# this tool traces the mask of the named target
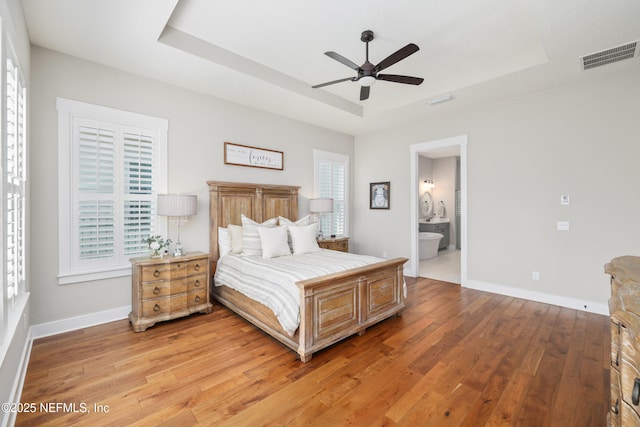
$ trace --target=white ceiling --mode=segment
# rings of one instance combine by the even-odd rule
[[[538,90],[624,67],[638,67],[639,57],[583,72],[579,57],[640,39],[640,4],[639,0],[467,0],[463,1],[425,0],[325,0],[321,1],[297,0],[261,1],[242,0],[22,0],[29,35],[33,44],[243,104],[354,135],[417,120],[428,115]],[[371,29],[376,36],[369,46],[370,61],[375,64],[412,41],[421,50],[383,72],[421,77],[426,81],[419,86],[377,81],[368,100],[359,102],[359,84],[350,81],[312,90],[312,85],[356,75],[352,69],[322,54],[332,50],[356,63],[364,63],[366,45],[360,41],[361,31]],[[432,106],[424,101],[452,94],[455,100]]]

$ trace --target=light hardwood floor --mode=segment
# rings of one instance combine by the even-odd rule
[[[314,355],[309,364],[300,363],[295,354],[216,303],[214,312],[159,324],[141,333],[133,333],[127,319],[34,341],[21,402],[73,404],[82,412],[84,404],[89,412],[67,413],[69,407],[53,406],[58,412],[19,413],[16,425],[140,425],[223,425],[246,426],[277,425],[326,426],[482,426],[486,425],[551,426],[604,426],[608,409],[609,319],[603,316],[462,288],[453,284],[425,279],[409,279],[409,304],[401,317],[393,317],[369,329],[363,336],[354,336]]]

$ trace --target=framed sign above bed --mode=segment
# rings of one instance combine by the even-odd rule
[[[279,151],[225,142],[224,145],[224,163],[226,164],[253,167],[279,170],[283,170],[283,152]]]

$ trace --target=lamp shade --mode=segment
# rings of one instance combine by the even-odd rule
[[[315,199],[310,199],[309,204],[309,211],[313,213],[322,213],[333,212],[333,199],[329,198],[317,198]]]
[[[197,214],[197,196],[193,195],[163,194],[158,196],[158,215],[165,216],[174,217],[191,216]]]

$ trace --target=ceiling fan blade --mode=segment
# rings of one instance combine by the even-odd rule
[[[360,95],[360,99],[361,101],[365,100],[369,98],[370,90],[370,86],[362,86],[361,88]]]
[[[425,80],[422,78],[415,77],[409,76],[400,75],[384,74],[378,74],[377,77],[378,80],[383,80],[392,82],[408,84],[415,85],[419,85]]]
[[[356,71],[360,70],[359,69],[359,66],[353,62],[348,59],[337,53],[332,51],[329,51],[324,54],[335,60],[343,64]]]
[[[356,79],[353,77],[347,77],[349,78],[345,78],[328,82],[312,86],[312,88],[318,88],[334,84],[346,81],[352,81]]]
[[[412,43],[411,43],[400,49],[383,60],[376,66],[376,72],[380,71],[404,59],[419,50],[418,46]]]

